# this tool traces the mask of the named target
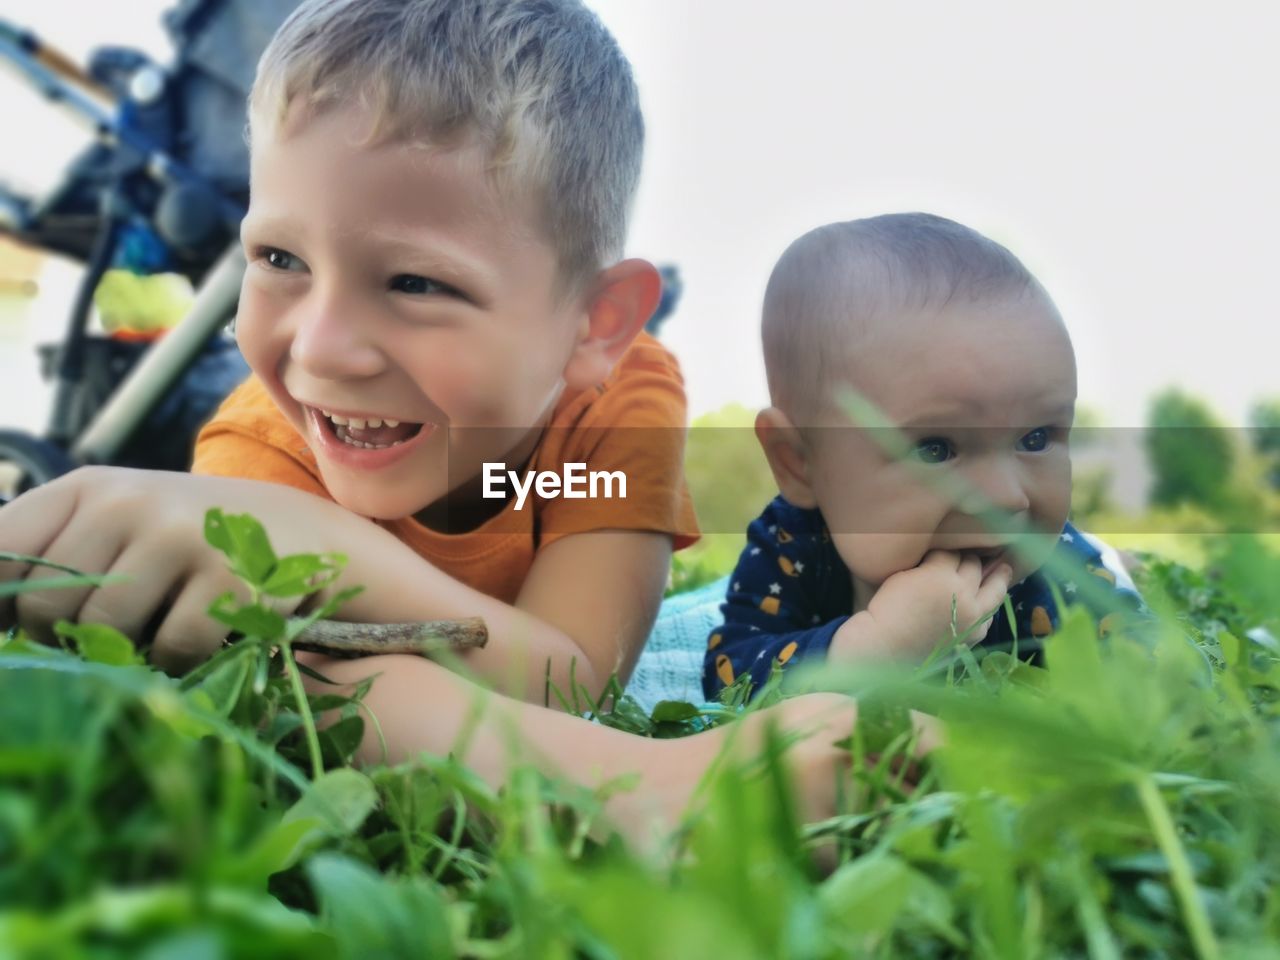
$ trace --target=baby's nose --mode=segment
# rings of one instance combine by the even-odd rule
[[[965,513],[978,514],[992,510],[1009,515],[1017,515],[1027,511],[1031,504],[1022,471],[1011,458],[997,457],[987,457],[980,460],[963,478],[969,489],[963,493],[960,507]]]

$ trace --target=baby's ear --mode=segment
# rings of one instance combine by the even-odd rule
[[[576,345],[564,372],[565,383],[572,389],[586,389],[602,383],[656,309],[661,295],[661,277],[654,265],[642,259],[628,259],[601,271],[591,287]]]
[[[804,510],[818,507],[813,491],[810,476],[811,463],[808,451],[801,433],[784,412],[775,407],[769,407],[759,412],[755,421],[755,433],[767,459],[780,493],[791,504]]]

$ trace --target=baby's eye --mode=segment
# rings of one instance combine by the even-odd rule
[[[292,254],[279,248],[261,247],[256,252],[256,257],[265,262],[271,269],[283,271],[294,271],[302,268],[302,263],[300,259]]]
[[[390,287],[393,291],[413,295],[458,295],[458,291],[448,285],[430,278],[419,275],[405,274],[398,274],[390,282]]]
[[[1040,427],[1029,432],[1018,441],[1018,449],[1027,452],[1041,452],[1048,448],[1051,439],[1049,427]]]
[[[945,462],[954,456],[954,451],[950,442],[944,438],[936,437],[931,437],[919,441],[911,454],[922,462],[932,464]]]

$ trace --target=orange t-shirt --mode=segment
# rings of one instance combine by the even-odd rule
[[[686,407],[682,376],[675,358],[654,338],[642,332],[621,358],[606,381],[592,389],[566,393],[560,398],[525,470],[563,472],[565,463],[586,463],[586,471],[622,471],[626,478],[626,498],[541,499],[531,488],[522,510],[516,511],[514,494],[497,514],[472,531],[456,534],[437,533],[410,517],[378,523],[440,569],[481,592],[509,603],[515,601],[539,547],[567,534],[610,528],[670,533],[677,550],[698,540],[697,522],[683,472]],[[262,480],[284,484],[331,499],[305,440],[278,410],[258,379],[252,376],[226,399],[197,437],[192,472]]]

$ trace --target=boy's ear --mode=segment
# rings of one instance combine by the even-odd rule
[[[758,412],[755,422],[755,433],[767,459],[780,493],[791,504],[804,510],[818,507],[811,480],[811,456],[799,429],[793,424],[784,412],[775,407],[770,407]]]
[[[563,375],[568,388],[579,389],[594,387],[606,379],[616,363],[654,312],[660,300],[662,281],[657,269],[650,262],[640,259],[628,259],[603,270],[596,278],[590,292],[577,342]]]

